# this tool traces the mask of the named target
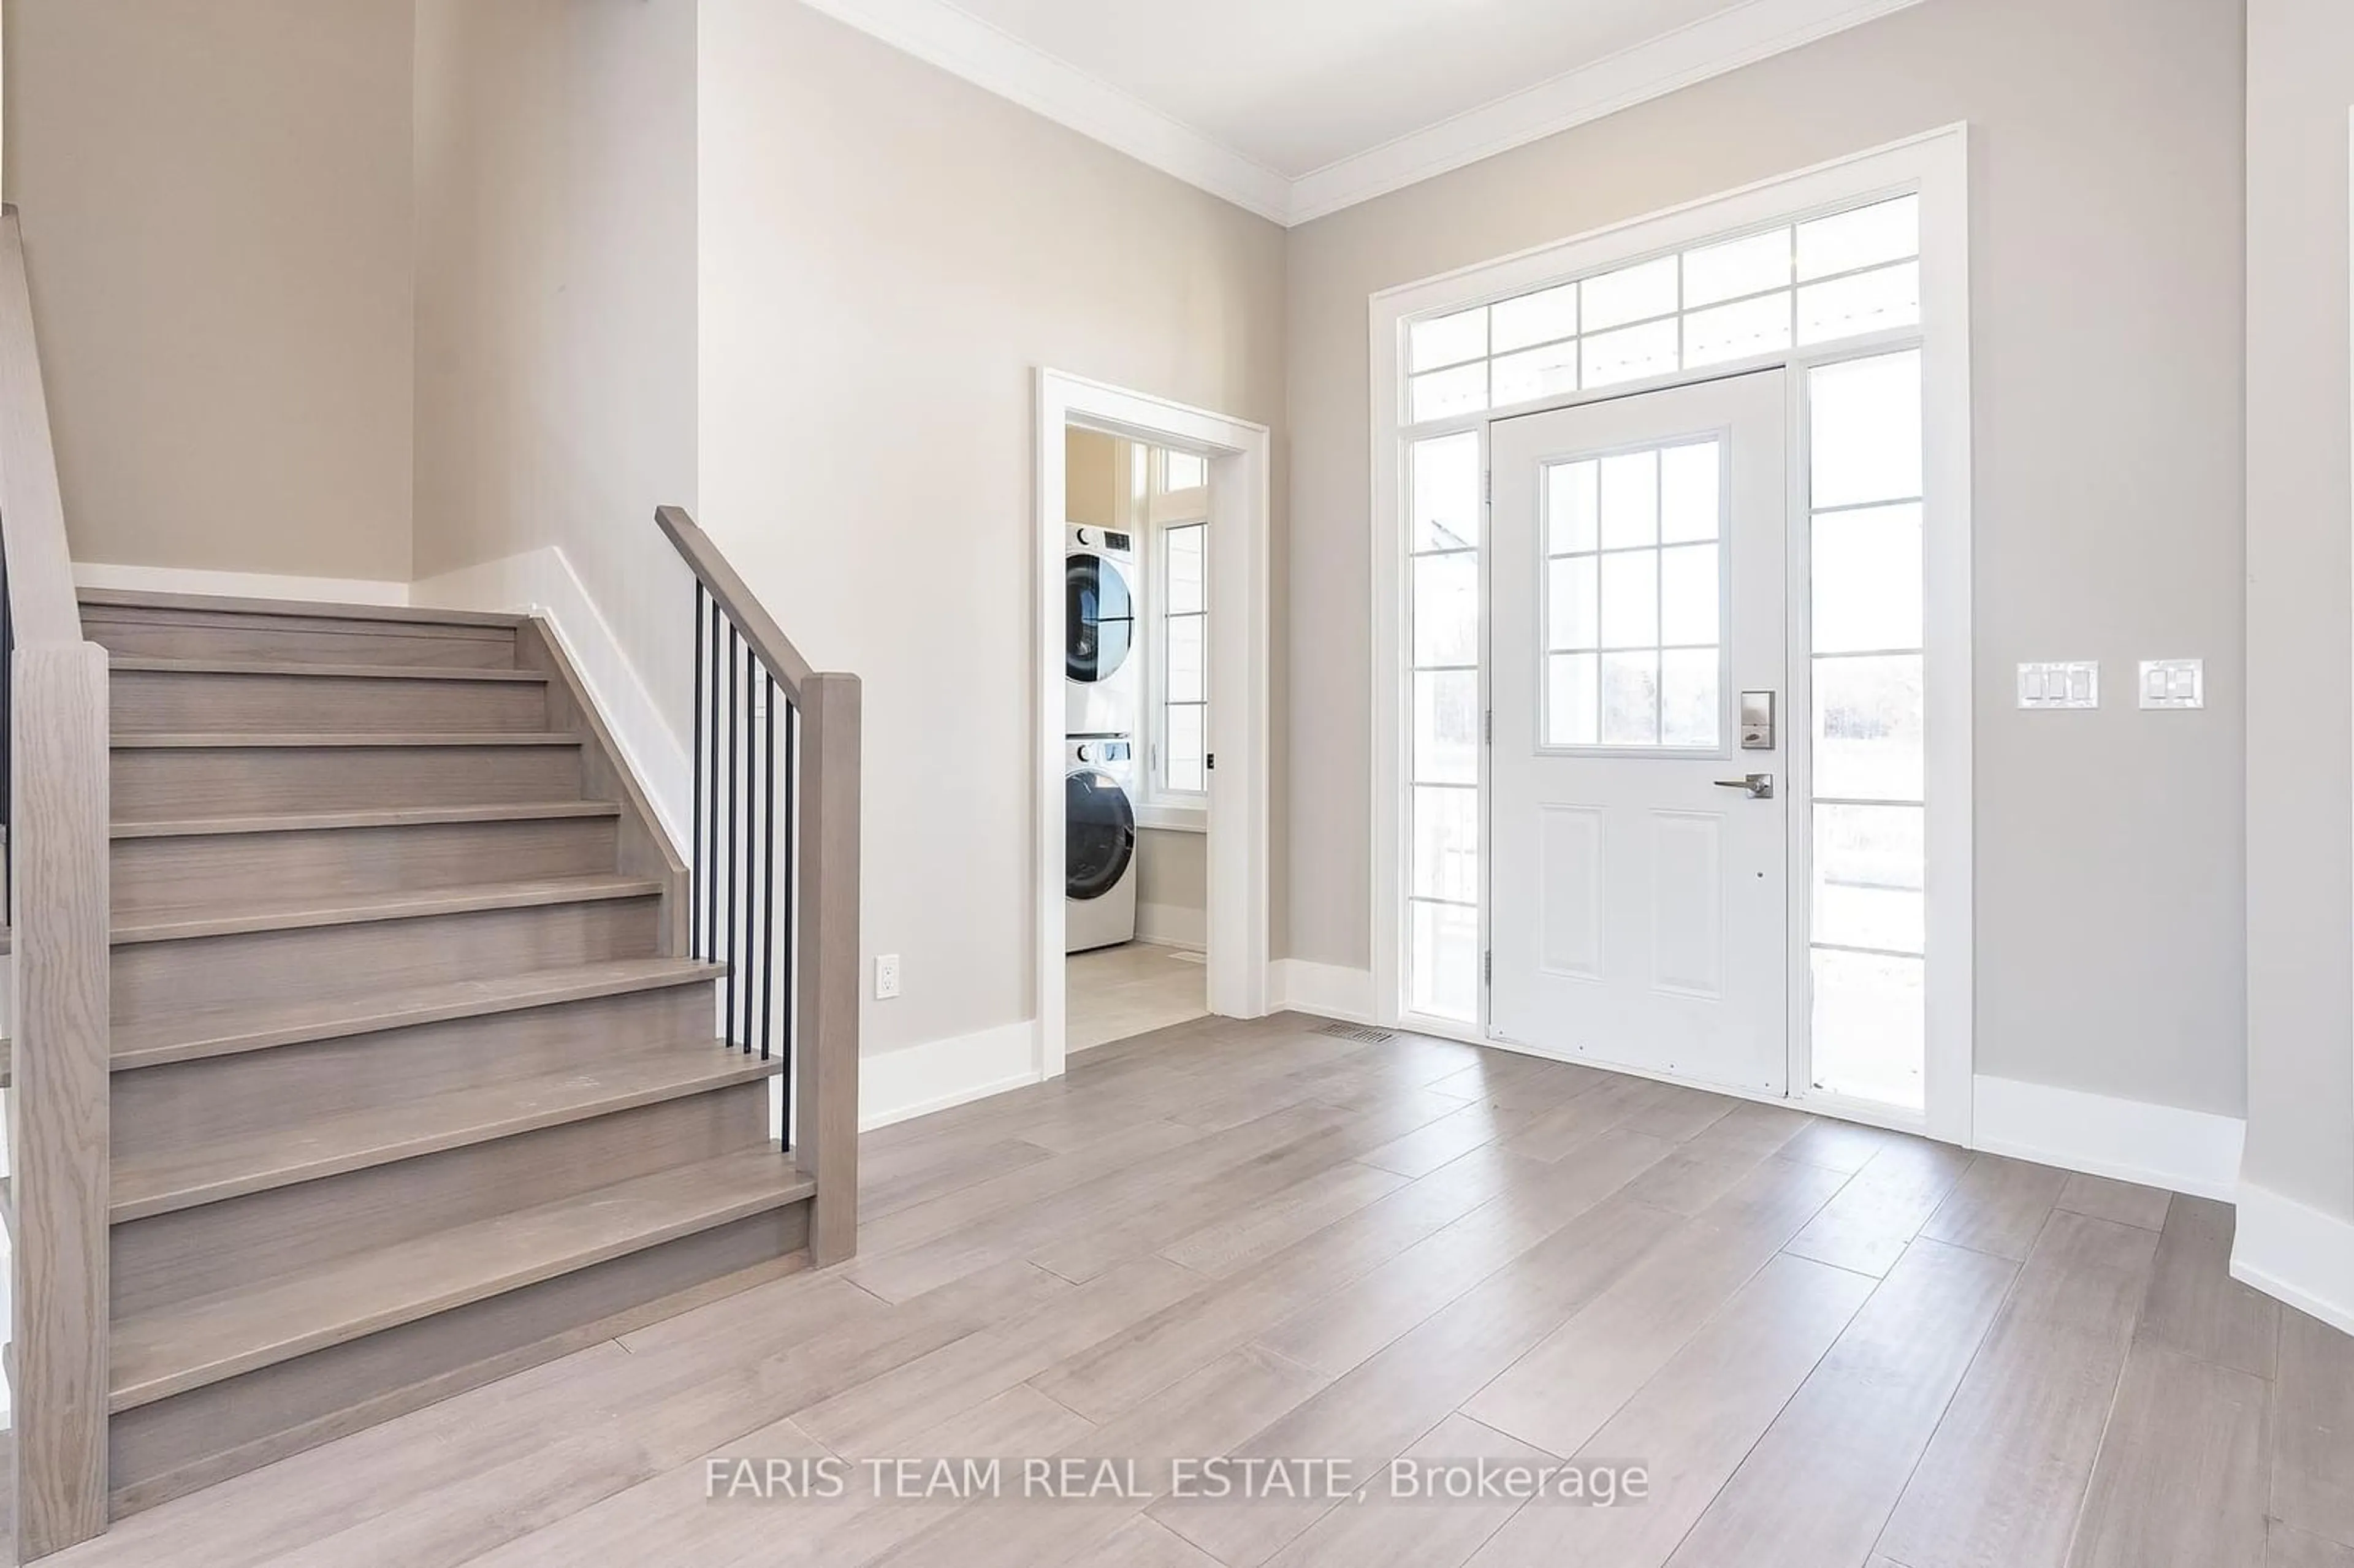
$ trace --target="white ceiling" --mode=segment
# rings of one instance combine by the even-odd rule
[[[973,81],[1280,222],[1298,223],[1918,2],[1914,0],[809,0],[810,4]]]
[[[965,11],[1182,122],[1290,180],[1596,61],[1667,32],[1732,8],[1736,0],[1185,0],[1181,10],[1167,0],[958,0]]]

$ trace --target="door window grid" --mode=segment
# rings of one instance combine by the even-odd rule
[[[1484,722],[1479,670],[1482,444],[1478,432],[1464,432],[1415,444],[1409,458],[1414,510],[1408,626],[1414,701],[1408,817],[1407,1004],[1416,1012],[1472,1023],[1478,1016],[1481,879],[1479,768]]]
[[[1919,323],[1919,197],[1908,195],[1691,249],[1487,305],[1408,323],[1407,423],[1418,425],[1590,389]]]
[[[1919,1110],[1925,1105],[1925,843],[1922,439],[1919,350],[1824,365],[1808,372],[1813,885],[1810,890],[1809,949],[1812,1085],[1824,1091]]]
[[[1545,524],[1543,535],[1543,744],[1550,747],[1715,750],[1722,742],[1722,443],[1708,439],[1553,464],[1544,473]]]

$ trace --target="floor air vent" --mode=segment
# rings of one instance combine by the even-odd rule
[[[1318,1027],[1315,1032],[1320,1034],[1369,1044],[1384,1043],[1394,1038],[1393,1032],[1384,1029],[1334,1022],[1325,1023]]]

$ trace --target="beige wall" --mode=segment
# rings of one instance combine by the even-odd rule
[[[2250,694],[2247,742],[2248,815],[2249,1116],[2245,1171],[2248,1180],[2343,1218],[2354,1218],[2354,609],[2349,438],[2349,107],[2354,104],[2354,13],[2340,0],[2253,0],[2249,8],[2247,496]]]
[[[80,560],[406,581],[410,565],[411,0],[8,0],[5,14],[5,194],[22,209],[72,546]]]
[[[1138,851],[1139,904],[1197,916],[1206,933],[1208,834],[1169,830],[1140,829]]]
[[[652,520],[656,505],[696,502],[696,5],[692,0],[417,0],[417,152],[416,577],[428,579],[557,546],[679,736],[690,733],[693,683],[690,577]],[[493,574],[493,597],[515,590]]]
[[[1066,518],[1069,524],[1108,528],[1127,524],[1123,492],[1126,474],[1121,459],[1125,443],[1114,437],[1074,427],[1066,429]]]
[[[702,495],[705,524],[812,661],[864,677],[866,731],[864,946],[904,955],[905,996],[867,1009],[869,1051],[961,1035],[1035,1017],[1034,701],[1035,367],[1044,365],[1272,423],[1283,411],[1283,233],[1278,228],[800,6],[758,0],[705,0],[702,46]]]
[[[1291,955],[1362,968],[1369,956],[1368,293],[1960,121],[1971,122],[1976,491],[1978,1070],[2232,1115],[2243,1103],[2242,457],[2242,19],[2238,0],[1928,0],[1920,6],[1293,230],[1289,262]],[[2105,707],[2090,715],[2023,715],[2010,705],[2012,665],[2032,658],[2100,658],[2110,675]],[[2207,660],[2209,707],[2200,714],[2141,715],[2129,696],[2135,659],[2192,654]]]

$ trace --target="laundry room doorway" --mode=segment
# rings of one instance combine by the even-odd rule
[[[1037,933],[1041,1074],[1058,1075],[1067,1055],[1213,1013],[1246,1018],[1265,1012],[1267,989],[1267,434],[1264,427],[1048,372],[1041,374],[1038,565],[1039,868]]]

